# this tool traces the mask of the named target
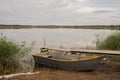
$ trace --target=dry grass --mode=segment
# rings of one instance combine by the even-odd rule
[[[46,68],[39,68],[40,73],[39,74],[31,75],[20,76],[9,79],[1,79],[4,80],[120,80],[120,71],[118,71],[118,69],[113,65],[112,67],[110,62],[106,62],[104,63],[98,67],[95,71],[88,71],[90,72],[86,71],[82,72],[69,71],[56,69]]]

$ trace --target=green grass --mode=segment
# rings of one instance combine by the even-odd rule
[[[10,40],[5,36],[1,33],[0,40],[0,74],[7,74],[15,72],[20,70],[21,72],[21,69],[20,60],[31,51],[32,47],[33,46],[29,47],[26,47],[26,42],[25,41],[20,44],[17,43],[17,42]]]
[[[120,32],[115,32],[108,35],[108,36],[104,38],[98,37],[96,43],[96,48],[102,50],[120,50]]]

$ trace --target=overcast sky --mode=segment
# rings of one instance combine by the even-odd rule
[[[120,0],[0,0],[0,24],[24,24],[41,25],[102,25],[106,24],[110,25],[120,24]]]

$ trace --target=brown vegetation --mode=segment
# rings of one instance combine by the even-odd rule
[[[94,71],[79,71],[81,72],[70,71],[55,69],[48,68],[42,67],[44,68],[38,68],[37,71],[39,70],[40,73],[32,75],[28,75],[16,77],[9,79],[1,79],[4,80],[120,80],[120,73],[119,69],[115,66],[114,66],[110,60],[108,60],[104,62]]]

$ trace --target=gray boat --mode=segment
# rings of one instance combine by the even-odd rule
[[[68,70],[74,70],[78,71],[85,70],[95,70],[101,62],[101,61],[103,58],[103,56],[97,55],[84,55],[80,53],[76,52],[77,53],[69,51],[58,50],[46,48],[41,48],[41,51],[38,53],[36,53],[32,55],[34,58],[36,64],[44,65],[49,66],[55,68],[63,69]]]

